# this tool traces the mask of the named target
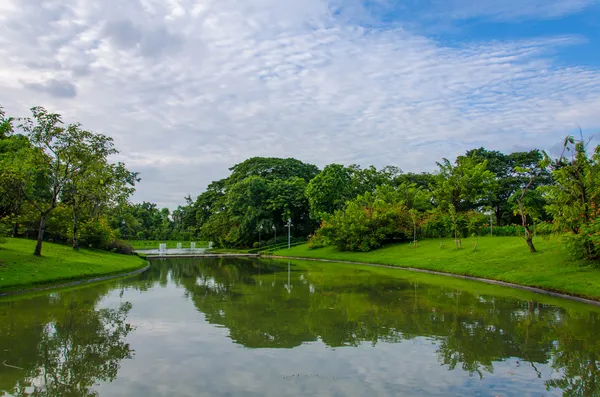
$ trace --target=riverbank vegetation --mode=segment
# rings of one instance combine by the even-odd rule
[[[68,246],[58,244],[44,243],[44,256],[31,256],[37,242],[32,240],[8,238],[3,245],[0,260],[0,291],[16,290],[42,284],[52,284],[75,279],[82,279],[113,274],[124,273],[142,268],[146,265],[146,261],[137,256],[120,255],[102,250],[83,249],[75,250]]]
[[[36,243],[32,251],[37,256],[41,256],[44,241],[68,243],[75,249],[86,247],[106,249],[131,254],[131,248],[125,243],[118,241],[119,234],[115,227],[118,216],[118,209],[128,205],[128,199],[133,194],[135,184],[140,180],[137,173],[129,171],[123,163],[111,163],[110,158],[118,153],[111,138],[102,134],[90,132],[77,123],[65,124],[59,114],[52,113],[41,107],[31,108],[32,116],[28,118],[7,117],[0,106],[0,235],[35,238]]]
[[[507,154],[483,148],[470,150],[453,161],[446,159],[439,160],[436,172],[404,173],[396,166],[362,168],[356,165],[330,164],[321,169],[294,159],[252,158],[234,166],[229,177],[212,183],[196,199],[186,198],[187,204],[177,209],[180,222],[178,228],[197,238],[213,241],[217,247],[234,248],[267,246],[287,241],[289,231],[292,242],[308,238],[308,249],[334,247],[339,251],[368,252],[392,243],[405,243],[411,240],[418,248],[420,240],[430,238],[452,238],[451,247],[459,250],[463,248],[463,239],[474,236],[522,236],[522,247],[514,246],[515,253],[536,252],[535,236],[552,235],[560,239],[567,248],[565,255],[595,263],[600,257],[600,146],[593,148],[582,136],[577,139],[569,135],[564,141],[561,153],[554,156],[540,149]]]

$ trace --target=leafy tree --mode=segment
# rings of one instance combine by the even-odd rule
[[[340,250],[359,251],[369,251],[381,246],[384,241],[397,240],[404,240],[411,235],[412,224],[408,209],[403,203],[389,199],[393,197],[384,188],[374,194],[366,193],[348,202],[344,209],[336,211],[327,222],[329,235],[327,236]]]
[[[337,210],[342,209],[347,201],[353,197],[352,180],[352,170],[341,165],[337,164],[330,164],[325,167],[316,177],[309,182],[306,190],[306,194],[309,203],[311,216],[315,219],[319,220],[325,218],[328,214],[332,214]]]
[[[515,167],[515,172],[521,176],[520,180],[525,181],[520,188],[510,199],[513,203],[514,211],[520,215],[522,225],[524,229],[526,242],[529,248],[532,253],[536,252],[532,239],[533,234],[530,229],[528,217],[535,219],[539,217],[543,204],[541,197],[537,192],[531,190],[534,181],[540,170],[546,167],[546,161],[541,161],[532,168]]]
[[[566,233],[571,250],[575,255],[584,257],[588,259],[600,259],[600,221],[600,145],[596,147],[592,154],[588,156],[587,143],[582,139],[576,141],[574,137],[570,136],[565,139],[563,154],[551,163],[553,169],[552,174],[555,183],[544,187],[542,190],[548,203],[546,207],[548,213],[552,215],[556,232]]]
[[[448,208],[451,206],[457,211],[464,211],[483,206],[492,193],[496,185],[495,176],[492,172],[486,169],[487,164],[485,162],[481,163],[471,156],[467,158],[459,158],[454,166],[448,159],[443,159],[441,163],[437,163],[439,168],[439,172],[436,176],[434,192],[434,199],[438,206],[442,208]]]
[[[530,187],[531,190],[551,182],[550,174],[548,170],[536,166],[543,158],[543,153],[536,149],[526,152],[515,152],[510,154],[506,154],[496,151],[491,151],[481,147],[481,148],[470,150],[463,156],[459,156],[459,160],[465,158],[471,158],[480,163],[486,163],[486,169],[495,174],[496,183],[491,194],[487,198],[488,204],[494,211],[497,225],[510,222],[510,215],[514,212],[508,201],[516,192],[520,192],[523,184],[529,183],[529,175],[523,175],[516,171],[517,168],[528,169],[535,174]]]
[[[100,159],[104,159],[115,152],[112,143],[112,139],[100,134],[94,134],[81,128],[80,124],[70,124],[64,127],[60,115],[52,113],[41,107],[32,108],[33,119],[25,119],[21,126],[29,135],[29,139],[36,149],[26,163],[30,169],[41,169],[47,176],[48,183],[45,197],[33,197],[29,195],[32,189],[26,189],[26,196],[38,211],[40,218],[38,237],[34,255],[41,255],[44,232],[48,214],[56,208],[65,189],[74,179],[83,178],[89,171],[90,164]]]

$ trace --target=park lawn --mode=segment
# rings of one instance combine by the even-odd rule
[[[558,238],[537,238],[536,243],[537,253],[531,254],[522,238],[518,237],[488,237],[462,239],[463,249],[456,249],[452,239],[433,239],[419,241],[419,247],[414,249],[408,243],[391,245],[369,252],[342,252],[332,247],[309,250],[306,244],[273,252],[274,255],[304,258],[326,259],[340,261],[351,261],[423,269],[503,281],[526,286],[530,286],[596,300],[600,300],[600,263],[591,263],[571,258]],[[440,241],[444,242],[444,247],[440,248]],[[476,240],[478,249],[474,250]]]
[[[127,240],[128,244],[129,242],[135,250],[152,249],[159,249],[159,244],[163,243],[167,244],[166,248],[177,248],[177,243],[181,243],[183,248],[190,248],[190,241],[170,241],[148,240]],[[204,241],[196,241],[196,248],[204,248],[208,247],[208,242]]]
[[[132,256],[118,254],[100,250],[80,249],[78,252],[67,246],[44,242],[41,257],[36,257],[32,254],[35,246],[35,241],[31,240],[9,238],[6,243],[0,245],[0,292],[23,289],[40,284],[49,284],[78,279],[82,279],[105,275],[124,273],[142,268],[146,265],[146,261],[138,256]]]

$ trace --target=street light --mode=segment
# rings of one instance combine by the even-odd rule
[[[261,233],[263,229],[263,225],[261,224],[259,228],[259,251],[261,247]]]
[[[291,226],[293,226],[291,222],[291,218],[288,218],[288,221],[286,225],[284,226],[288,228],[288,249],[291,249]]]
[[[273,232],[274,230],[274,235],[275,239],[274,242],[276,248],[277,242],[277,238],[276,227],[273,223],[272,228]]]

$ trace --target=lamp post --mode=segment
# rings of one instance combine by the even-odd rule
[[[293,226],[291,222],[291,218],[288,218],[288,221],[286,225],[284,226],[288,228],[288,249],[291,249],[291,226]]]
[[[276,248],[277,243],[277,239],[276,226],[274,225],[272,225],[272,229],[274,232],[274,239],[275,237],[274,244]]]
[[[262,223],[259,228],[259,251],[261,247],[261,233],[263,229]]]

